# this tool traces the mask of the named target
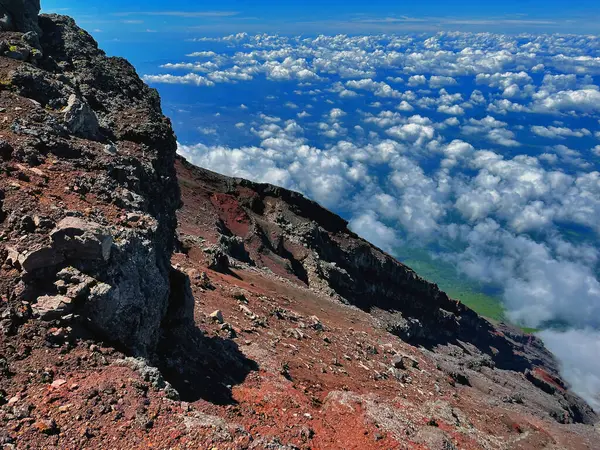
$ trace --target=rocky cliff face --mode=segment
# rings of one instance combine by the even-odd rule
[[[208,249],[212,262],[215,254],[224,254],[238,264],[265,269],[340,303],[357,307],[372,316],[379,327],[409,343],[420,347],[436,360],[441,371],[459,383],[469,385],[482,375],[481,367],[492,369],[483,376],[504,378],[507,383],[517,373],[521,373],[538,387],[545,383],[538,375],[543,373],[560,385],[559,390],[546,385],[546,390],[556,396],[557,407],[563,411],[554,413],[558,420],[592,423],[597,419],[594,413],[581,399],[566,390],[560,378],[555,360],[538,339],[507,325],[495,326],[459,302],[450,298],[436,286],[421,278],[412,270],[349,231],[342,219],[298,194],[273,186],[225,177],[193,166],[181,159],[177,164],[184,198],[184,207],[180,214],[181,239],[193,247],[198,235],[214,245]],[[206,213],[201,216],[194,214],[197,207]]]
[[[93,40],[67,16],[37,16],[39,2],[0,0],[0,402],[0,444],[5,448],[104,448],[109,441],[117,448],[337,449],[359,448],[454,449],[591,449],[598,442],[597,415],[562,382],[552,356],[537,339],[507,326],[492,325],[383,252],[348,231],[346,221],[296,193],[272,186],[225,177],[193,166],[175,156],[176,142],[168,119],[162,116],[158,94],[141,82],[132,66],[123,59],[106,57]]]
[[[38,24],[38,16],[40,9],[40,0],[2,0],[0,3],[0,30],[5,31],[35,32],[39,35],[41,31]]]
[[[159,96],[139,79],[133,67],[123,59],[106,57],[92,38],[69,18],[60,16],[43,16],[32,25],[30,9],[15,9],[20,2],[2,3],[14,26],[21,31],[39,29],[42,39],[33,33],[5,33],[0,48],[9,48],[0,62],[2,121],[0,128],[2,154],[0,187],[2,194],[0,231],[3,243],[0,290],[13,311],[22,309],[43,319],[72,315],[113,341],[136,353],[147,354],[155,344],[169,304],[170,259],[176,222],[175,211],[180,202],[174,169],[175,139],[169,121],[161,113]],[[11,329],[19,320],[10,313],[3,321],[3,328]],[[24,2],[34,8],[40,3]]]

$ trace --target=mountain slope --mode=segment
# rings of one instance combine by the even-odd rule
[[[175,156],[176,141],[168,119],[162,115],[158,94],[143,84],[130,64],[121,58],[107,58],[90,36],[69,18],[53,15],[30,19],[40,4],[0,0],[0,12],[7,14],[0,37],[0,442],[7,448],[105,448],[162,448],[277,449],[308,448],[507,448],[593,448],[597,439],[596,414],[559,379],[555,362],[539,340],[504,326],[495,327],[406,267],[347,230],[345,221],[293,191],[226,177],[193,166]]]

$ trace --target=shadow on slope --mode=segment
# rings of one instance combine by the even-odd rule
[[[218,337],[208,337],[195,324],[193,319],[194,299],[191,291],[189,277],[175,269],[171,273],[171,298],[166,318],[163,324],[162,336],[157,347],[157,365],[166,380],[179,392],[181,400],[191,402],[201,399],[221,405],[236,403],[231,394],[231,386],[243,383],[249,373],[258,370],[258,364],[244,356],[236,343],[231,340]]]
[[[220,405],[235,404],[231,392],[231,386],[243,383],[249,373],[258,370],[258,365],[253,361],[245,357],[233,341],[216,337],[208,337],[199,329],[194,326],[182,325],[168,331],[163,337],[158,347],[159,359],[159,368],[164,377],[179,393],[182,401],[192,402],[202,399]]]

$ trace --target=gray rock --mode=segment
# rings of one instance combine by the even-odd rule
[[[6,56],[6,57],[20,61],[25,61],[29,58],[30,54],[30,50],[27,48],[22,48],[14,47],[14,49],[8,51],[3,55]]]
[[[58,223],[55,229],[52,231],[51,236],[53,243],[53,247],[61,253],[67,258],[72,257],[75,259],[88,260],[101,260],[108,261],[110,257],[113,240],[112,236],[98,224],[74,217],[67,217]]]
[[[168,276],[163,276],[156,249],[151,242],[140,238],[134,231],[122,232],[114,246],[107,266],[95,269],[98,273],[92,275],[101,282],[91,288],[88,297],[82,306],[80,314],[87,319],[89,326],[106,339],[119,343],[137,355],[144,356],[154,347],[160,335],[161,327],[169,307],[170,280]]]
[[[37,32],[33,31],[29,31],[29,32],[24,33],[21,38],[22,41],[30,45],[30,46],[37,47],[39,46],[39,36]]]
[[[283,331],[283,335],[292,338],[299,340],[302,340],[305,336],[303,332],[297,328],[289,328]]]
[[[116,155],[118,151],[117,146],[111,143],[112,144],[106,144],[103,149],[105,153],[112,156],[112,155]]]
[[[96,139],[99,134],[99,124],[95,113],[86,102],[80,99],[73,93],[68,100],[67,106],[64,111],[64,120],[69,131],[74,134],[85,138]]]
[[[448,434],[442,430],[434,426],[427,426],[429,427],[424,427],[419,430],[413,439],[417,443],[425,445],[428,448],[432,450],[457,450],[457,448]]]
[[[98,284],[98,281],[91,277],[82,273],[74,267],[67,267],[56,274],[58,279],[55,283],[60,293],[74,299],[83,298],[89,296],[91,288]]]
[[[208,268],[215,271],[224,273],[228,271],[230,265],[228,256],[220,249],[216,249],[210,256],[209,262],[208,264]]]
[[[172,400],[179,400],[179,394],[172,386],[169,382],[165,381],[159,369],[149,364],[145,359],[141,358],[128,357],[124,359],[115,361],[115,365],[128,367],[140,373],[144,381],[151,383],[154,388],[165,392],[166,397]]]
[[[410,356],[401,354],[402,355],[396,355],[392,360],[392,366],[398,369],[406,370],[410,368],[417,368],[419,364],[417,360]]]
[[[43,296],[38,298],[36,303],[33,307],[34,312],[39,315],[42,320],[51,320],[56,319],[70,312],[73,306],[71,297],[68,297],[59,295],[57,296]]]
[[[65,259],[63,255],[59,253],[52,247],[42,247],[35,250],[18,255],[18,261],[22,269],[26,272],[32,272],[36,270],[49,267],[53,267],[64,262]]]
[[[224,322],[224,318],[222,312],[219,310],[217,310],[212,313],[209,316],[211,319],[217,321],[217,322],[222,324]]]
[[[441,371],[447,375],[456,383],[466,386],[471,386],[469,378],[466,372],[456,364],[447,361],[438,363],[438,367]]]
[[[38,17],[40,10],[40,0],[0,0],[0,30],[27,32],[32,31],[40,35],[41,31],[38,22]]]
[[[6,247],[5,248],[6,254],[6,258],[4,262],[6,264],[13,267],[17,266],[18,267],[20,263],[19,260],[20,254],[15,248],[8,246]]]

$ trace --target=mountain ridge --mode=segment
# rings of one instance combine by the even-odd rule
[[[597,415],[561,381],[555,361],[538,339],[510,327],[492,325],[399,262],[349,231],[345,220],[301,195],[275,186],[226,177],[191,165],[176,154],[176,140],[169,120],[163,116],[157,91],[147,87],[123,58],[107,58],[90,35],[65,16],[41,15],[38,21],[24,20],[40,3],[0,0],[0,13],[5,15],[0,34],[0,238],[0,292],[2,296],[0,330],[0,442],[8,448],[92,448],[114,439],[121,448],[184,448],[190,445],[221,448],[544,448],[548,447],[593,448]]]

